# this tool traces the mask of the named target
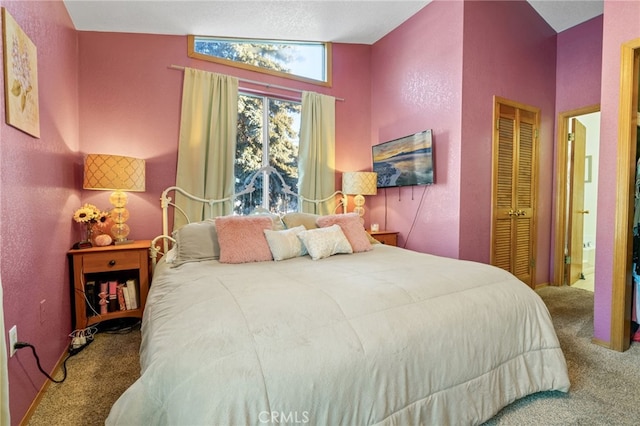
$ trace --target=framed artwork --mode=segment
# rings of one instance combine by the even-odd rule
[[[37,65],[37,51],[36,47],[5,8],[2,8],[4,68],[6,123],[24,132],[38,138],[40,137]]]

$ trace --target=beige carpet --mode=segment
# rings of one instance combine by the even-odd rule
[[[485,425],[618,425],[640,425],[640,344],[634,343],[628,351],[621,353],[609,350],[591,343],[593,332],[593,292],[573,287],[543,287],[538,292],[549,308],[567,362],[571,383],[570,393],[566,394],[559,392],[543,392],[529,396],[515,402],[504,409]]]
[[[572,385],[569,394],[557,392],[543,392],[523,398],[505,408],[484,425],[640,425],[640,344],[633,344],[629,351],[620,353],[608,350],[591,343],[593,331],[593,292],[565,286],[544,288],[538,291],[549,307],[560,342],[566,357]],[[138,355],[141,334],[137,330],[127,334],[98,334],[94,343],[68,362],[68,376],[64,384],[51,384],[27,425],[103,425],[113,401],[139,376]]]
[[[55,425],[76,426],[103,425],[111,406],[122,393],[138,378],[140,373],[138,352],[140,345],[140,333],[139,327],[127,333],[98,333],[92,343],[82,351],[67,361],[67,377],[62,384],[51,383],[47,389],[37,408],[27,424],[47,426]],[[57,380],[62,379],[63,374],[61,370],[53,377]]]

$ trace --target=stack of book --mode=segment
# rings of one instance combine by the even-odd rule
[[[134,309],[138,309],[138,296],[137,283],[135,279],[129,279],[123,282],[115,280],[103,281],[87,281],[85,285],[85,297],[87,316],[102,315],[107,313]]]

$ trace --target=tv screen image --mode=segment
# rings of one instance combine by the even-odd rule
[[[432,130],[431,129],[372,146],[373,171],[377,173],[377,188],[383,188],[416,185],[428,185],[434,183],[434,179]]]

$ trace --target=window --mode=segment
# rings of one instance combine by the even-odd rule
[[[260,168],[267,165],[274,167],[282,176],[285,182],[295,194],[298,190],[298,151],[299,137],[298,133],[301,109],[301,103],[256,95],[240,93],[239,98],[239,107],[235,170],[235,191],[239,192],[248,184],[251,176]],[[282,199],[282,182],[275,176],[255,180],[256,191],[236,201],[234,212],[238,214],[247,214],[257,207],[261,207],[272,212],[297,211],[297,198]]]
[[[188,56],[195,58],[251,70],[326,86],[331,86],[331,43],[314,42],[278,41],[249,39],[232,39],[226,38],[194,36],[190,35],[188,39]]]

